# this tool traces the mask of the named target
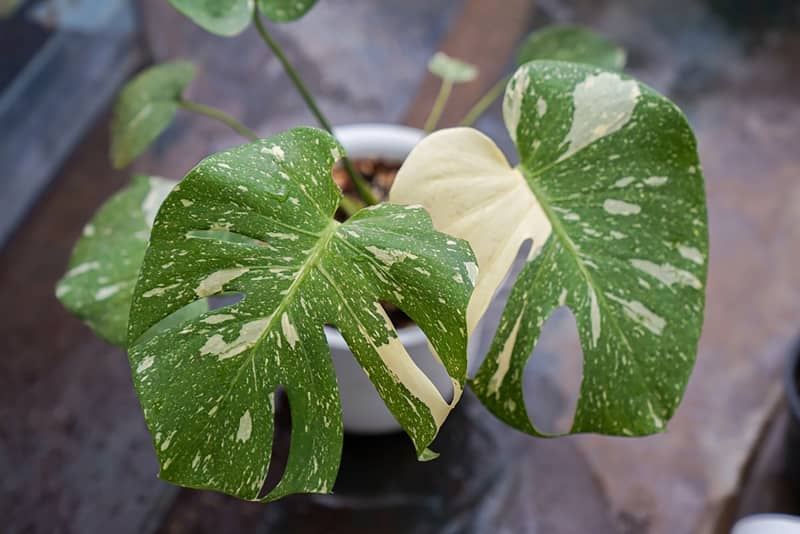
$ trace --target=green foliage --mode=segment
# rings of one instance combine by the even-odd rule
[[[144,256],[151,229],[159,206],[175,183],[161,178],[138,176],[132,180],[131,184],[108,200],[85,227],[69,262],[69,270],[57,285],[56,294],[65,307],[88,324],[97,335],[115,345],[124,347],[126,343],[128,316],[134,288]],[[205,305],[201,302],[187,310],[183,310],[177,320],[205,311]]]
[[[555,26],[532,33],[518,52],[521,66],[506,88],[503,115],[522,162],[513,169],[491,140],[468,127],[437,132],[421,141],[399,173],[391,197],[404,205],[381,204],[360,210],[343,224],[332,218],[343,198],[330,173],[342,150],[330,134],[304,127],[207,157],[177,186],[158,178],[139,177],[107,202],[86,227],[55,293],[65,306],[109,342],[127,347],[135,385],[165,480],[188,487],[212,489],[250,500],[271,500],[296,492],[330,492],[338,470],[342,441],[342,417],[336,378],[322,327],[336,326],[393,414],[411,438],[421,462],[437,457],[428,447],[461,394],[466,378],[466,334],[476,325],[524,241],[534,241],[528,261],[514,285],[487,357],[471,385],[482,402],[506,423],[534,435],[543,435],[529,420],[522,388],[522,374],[545,321],[557,307],[567,306],[575,316],[584,353],[584,377],[572,431],[636,436],[662,431],[680,401],[693,364],[702,323],[708,242],[703,180],[692,132],[678,108],[651,89],[616,72],[624,67],[625,51],[601,35],[575,26]],[[124,88],[113,112],[111,157],[117,168],[132,162],[169,126],[179,106],[216,118],[251,139],[257,135],[216,109],[182,100],[195,71],[188,62],[173,62],[145,70]],[[307,12],[317,0],[169,0],[176,9],[210,32],[228,37],[246,30],[257,11],[276,22],[295,20]],[[397,305],[421,327],[452,380],[456,395],[448,404],[407,354],[380,302]],[[273,438],[274,396],[278,387],[286,389],[292,414],[291,452],[278,486],[261,499]],[[427,67],[444,81],[425,128],[434,129],[454,84],[471,81],[479,74],[475,66],[437,52]],[[328,123],[258,17],[257,28],[281,61],[322,124]],[[503,79],[463,119],[469,125],[502,93]],[[209,312],[209,297],[242,294],[240,301]]]
[[[169,0],[172,6],[207,31],[222,36],[234,36],[245,30],[249,25],[252,19],[256,5],[261,13],[274,22],[288,22],[301,18],[318,0],[251,0]]]
[[[113,165],[118,168],[126,166],[147,149],[152,142],[170,125],[179,106],[185,88],[195,75],[195,67],[184,60],[157,65],[147,69],[125,85],[115,105],[111,128],[112,139],[111,146],[111,157]]]
[[[584,353],[584,377],[572,432],[595,432],[620,435],[640,435],[662,431],[679,403],[694,362],[703,316],[708,240],[703,180],[692,130],[677,107],[651,89],[623,75],[574,64],[535,61],[520,68],[508,86],[504,102],[505,122],[521,156],[519,171],[536,198],[551,229],[545,240],[535,241],[536,253],[516,281],[489,354],[472,385],[477,394],[496,415],[520,430],[539,435],[527,416],[522,395],[522,373],[545,320],[557,306],[567,305],[575,316]]]
[[[256,0],[258,8],[266,17],[275,22],[289,22],[300,18],[306,14],[316,2],[318,0]]]
[[[522,65],[530,61],[539,60],[554,60],[587,64],[608,70],[623,70],[627,58],[625,50],[601,34],[579,26],[567,25],[552,25],[529,34],[518,52],[517,64]]]
[[[468,244],[435,231],[424,209],[383,204],[364,209],[342,224],[332,219],[342,196],[330,174],[342,149],[332,137],[318,129],[302,128],[205,158],[169,195],[158,214],[134,296],[129,329],[129,356],[135,384],[160,462],[162,479],[185,486],[214,489],[247,499],[258,499],[271,457],[275,389],[284,386],[292,412],[291,452],[282,481],[265,499],[274,499],[293,492],[330,492],[337,472],[342,442],[341,412],[335,375],[322,325],[335,324],[391,411],[411,437],[421,459],[432,457],[427,449],[451,407],[410,359],[379,302],[388,301],[403,309],[423,329],[454,383],[457,400],[466,378],[466,310],[476,266]],[[226,293],[245,294],[241,301],[143,339],[143,335],[172,313],[206,297]]]

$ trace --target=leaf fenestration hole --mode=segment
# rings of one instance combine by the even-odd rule
[[[244,294],[232,292],[213,296],[196,300],[178,309],[152,326],[147,330],[136,340],[134,344],[139,344],[145,342],[161,332],[170,329],[180,326],[186,322],[199,316],[206,312],[232,306],[240,301],[244,298]]]
[[[542,326],[541,334],[525,368],[523,383],[526,408],[535,426],[541,431],[547,433],[564,433],[570,431],[579,394],[583,363],[583,356],[575,318],[572,312],[565,305],[555,310]]]
[[[211,299],[203,298],[192,302],[178,309],[156,323],[144,332],[134,343],[133,345],[143,343],[152,338],[160,332],[177,327],[188,321],[197,317],[208,310],[213,309],[210,304]]]
[[[212,296],[208,298],[208,306],[209,310],[215,310],[232,306],[241,301],[244,297],[244,293],[238,292],[231,292],[227,293],[224,293]]]
[[[279,387],[271,393],[274,399],[274,422],[270,461],[265,481],[259,496],[264,497],[277,486],[282,479],[286,469],[291,445],[291,411],[288,396],[283,387]]]
[[[226,242],[231,243],[236,243],[253,246],[267,246],[266,242],[238,233],[225,230],[192,230],[186,233],[186,237],[193,239],[201,239]]]
[[[427,335],[416,323],[413,318],[406,314],[399,303],[388,301],[381,301],[380,303],[398,335],[402,344],[418,369],[429,379],[436,388],[442,398],[448,403],[452,402],[454,393],[451,379],[447,370],[435,351]]]
[[[527,238],[520,246],[515,259],[505,276],[502,282],[495,291],[489,306],[477,325],[469,340],[469,354],[474,356],[470,362],[468,373],[470,377],[474,376],[483,362],[497,330],[512,289],[521,271],[527,262],[527,257],[531,250],[532,240]]]

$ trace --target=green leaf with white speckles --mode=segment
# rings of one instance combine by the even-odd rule
[[[476,324],[525,240],[533,241],[528,261],[514,285],[487,358],[471,384],[479,398],[496,415],[518,429],[540,436],[526,412],[522,386],[523,372],[545,321],[557,307],[567,305],[575,315],[584,355],[584,375],[572,432],[596,432],[619,435],[641,435],[662,431],[680,401],[693,365],[702,324],[708,243],[704,188],[693,132],[677,107],[653,90],[623,75],[571,63],[533,62],[521,67],[508,85],[504,101],[504,119],[523,163],[512,169],[493,142],[475,130],[464,128],[440,131],[423,140],[408,157],[395,182],[390,199],[401,203],[420,202],[430,211],[436,228],[470,241],[481,269],[468,313],[470,328]]]
[[[177,61],[149,67],[125,85],[114,107],[111,129],[111,157],[113,165],[117,168],[126,166],[147,149],[171,123],[178,109],[183,91],[195,75],[195,68],[190,62]]]
[[[553,25],[533,32],[526,39],[520,48],[517,61],[519,66],[534,60],[552,60],[582,63],[609,70],[623,70],[627,58],[625,50],[606,37],[600,34],[583,27],[571,25]]]
[[[458,397],[466,377],[466,309],[475,273],[474,259],[467,243],[434,231],[429,215],[419,207],[380,205],[362,210],[342,225],[333,219],[341,195],[330,174],[341,149],[335,139],[318,129],[298,128],[275,137],[213,155],[195,167],[165,201],[156,222],[136,290],[131,314],[129,355],[135,383],[160,461],[162,478],[185,486],[214,489],[248,499],[257,499],[269,466],[272,438],[274,389],[285,386],[292,412],[291,452],[284,476],[267,498],[272,499],[294,492],[329,492],[337,474],[342,438],[341,413],[334,370],[322,326],[336,325],[396,418],[412,438],[419,457],[428,458],[427,448]],[[457,395],[448,404],[405,352],[379,301],[389,301],[405,311],[422,328],[452,378]],[[168,314],[196,300],[223,292],[244,294],[238,303],[206,313],[192,322],[137,343],[141,335]]]
[[[254,8],[254,0],[169,0],[173,7],[205,30],[221,36],[234,36],[245,30],[250,24]]]
[[[128,313],[140,267],[144,258],[147,243],[158,208],[175,183],[161,178],[138,176],[132,180],[131,184],[108,200],[85,227],[70,259],[68,271],[56,286],[56,295],[67,309],[83,320],[102,338],[118,346],[126,346]],[[205,306],[201,303],[183,313],[193,314],[204,311]]]
[[[289,22],[300,18],[308,12],[318,0],[257,0],[257,5],[260,11],[268,18],[275,22]]]
[[[317,0],[169,0],[173,7],[207,31],[222,36],[234,36],[245,30],[251,23],[255,7],[268,18],[275,22],[287,22],[299,19],[311,9]]]
[[[478,74],[477,66],[449,56],[442,52],[438,52],[430,58],[428,65],[428,70],[437,76],[446,81],[454,83],[464,83],[474,80]]]

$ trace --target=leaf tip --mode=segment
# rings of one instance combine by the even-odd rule
[[[426,462],[434,460],[438,458],[440,454],[427,448],[425,448],[418,456],[418,461],[422,462]]]

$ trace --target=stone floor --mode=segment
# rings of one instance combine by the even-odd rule
[[[488,83],[508,65],[513,43],[534,26],[554,21],[581,22],[606,32],[630,49],[630,72],[675,99],[695,125],[707,182],[711,243],[706,322],[696,370],[681,408],[665,434],[637,440],[582,436],[546,442],[488,426],[501,437],[515,472],[513,492],[501,498],[504,521],[493,532],[524,533],[724,533],[741,513],[794,508],[799,501],[780,491],[781,381],[785,360],[800,328],[800,152],[796,149],[800,131],[800,34],[786,17],[775,19],[751,9],[746,20],[735,19],[712,7],[731,3],[675,0],[666,5],[656,0],[539,0],[534,13],[530,2],[507,0],[503,3],[514,17],[492,25],[492,0],[412,0],[380,3],[369,0],[322,0],[306,19],[275,30],[335,124],[366,121],[416,121],[431,95],[423,64],[440,45],[466,59],[479,58],[485,74],[478,84]],[[0,473],[0,513],[9,532],[285,532],[287,525],[304,524],[291,532],[375,532],[375,525],[326,523],[318,505],[303,496],[264,507],[208,493],[176,489],[155,479],[156,465],[122,353],[104,345],[60,308],[51,291],[67,260],[71,245],[91,212],[126,180],[127,173],[111,171],[107,162],[107,126],[103,119],[80,146],[0,256],[0,288],[9,306],[0,331],[6,350],[0,365]],[[189,96],[222,107],[264,135],[313,121],[291,90],[276,61],[262,51],[252,31],[233,41],[208,36],[170,11],[162,0],[143,0],[146,45],[155,60],[188,56],[203,65]],[[580,350],[567,314],[549,321],[547,334],[529,371],[536,420],[564,421],[574,403]],[[226,129],[204,119],[183,115],[134,170],[177,177],[208,153],[240,142]],[[497,139],[506,139],[497,107],[478,125]],[[436,528],[415,531],[388,525],[385,532],[437,532]],[[450,119],[469,95],[456,95]],[[479,409],[466,402],[465,413]]]

